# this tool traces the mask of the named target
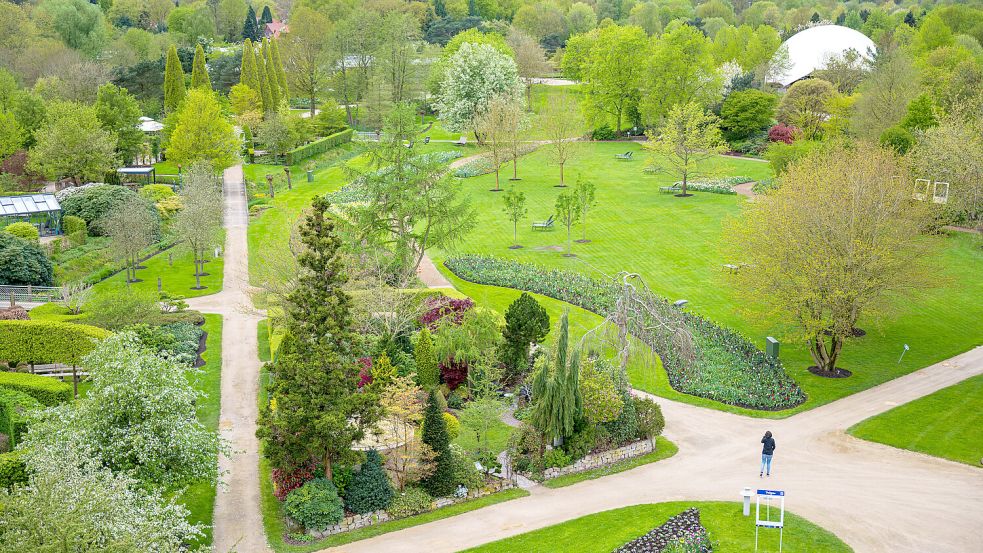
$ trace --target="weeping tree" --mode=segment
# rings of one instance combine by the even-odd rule
[[[550,362],[542,365],[534,378],[532,391],[534,404],[532,415],[532,424],[541,434],[555,446],[562,444],[564,439],[573,435],[576,423],[582,415],[582,398],[579,386],[580,349],[569,349],[569,331],[568,314],[566,311],[561,318],[555,351]]]

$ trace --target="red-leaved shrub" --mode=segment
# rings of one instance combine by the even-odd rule
[[[371,373],[372,367],[372,359],[369,357],[362,357],[358,359],[359,371],[359,380],[357,387],[360,389],[365,386],[372,383],[373,378]]]
[[[465,380],[468,374],[468,365],[464,362],[456,362],[452,360],[447,360],[439,364],[441,377],[443,381],[447,385],[450,390],[454,390],[460,386]]]
[[[271,470],[271,476],[273,483],[273,491],[274,495],[278,500],[283,501],[289,492],[301,486],[315,477],[316,464],[312,461],[305,465],[291,471],[287,471],[275,468]]]
[[[784,123],[778,123],[769,129],[768,136],[769,141],[774,142],[782,142],[786,144],[790,144],[794,141],[795,136],[798,132],[798,129],[794,127],[785,125]]]
[[[454,324],[460,324],[463,318],[464,313],[473,308],[475,303],[469,298],[461,299],[454,299],[443,296],[437,296],[426,299],[426,310],[421,317],[421,324],[425,325],[431,330],[436,330],[438,325],[445,317],[452,316]]]

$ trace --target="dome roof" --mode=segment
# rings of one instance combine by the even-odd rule
[[[775,80],[784,86],[788,86],[794,82],[809,75],[814,71],[821,68],[829,58],[841,55],[849,49],[856,50],[862,57],[870,59],[871,53],[876,52],[876,47],[872,40],[862,33],[851,28],[834,25],[822,25],[803,30],[786,40],[782,45],[787,49],[790,63],[789,68],[784,74],[776,76]]]

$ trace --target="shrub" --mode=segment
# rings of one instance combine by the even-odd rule
[[[23,459],[23,451],[15,451],[7,453],[0,453],[0,488],[9,489],[16,484],[22,484],[28,482],[28,477],[26,465]]]
[[[326,479],[320,478],[311,481],[292,491],[288,494],[284,503],[284,510],[287,516],[301,524],[307,529],[322,530],[339,522],[344,516],[342,502],[333,483]]]
[[[312,157],[329,150],[339,145],[350,142],[354,131],[350,129],[347,129],[314,141],[286,152],[286,165],[294,165],[305,159]]]
[[[464,362],[459,362],[452,360],[447,360],[439,364],[440,372],[442,380],[448,386],[451,391],[455,390],[467,379],[468,371],[468,365]]]
[[[788,126],[783,123],[778,123],[770,128],[768,132],[768,140],[772,142],[781,142],[787,144],[792,144],[798,131],[795,127]]]
[[[425,389],[429,390],[436,386],[439,382],[439,368],[434,349],[434,346],[429,329],[423,328],[420,332],[414,348],[414,353],[417,375],[417,383]]]
[[[31,363],[61,362],[67,364],[77,365],[83,357],[94,349],[97,341],[105,338],[110,334],[105,330],[94,326],[45,320],[9,320],[0,322],[0,360],[14,360]]]
[[[40,234],[37,228],[31,223],[21,221],[23,222],[15,222],[4,227],[3,231],[14,236],[33,243],[39,243]]]
[[[778,99],[775,95],[753,89],[731,92],[723,102],[720,113],[721,121],[720,125],[728,142],[745,140],[754,133],[767,128],[772,119]]]
[[[457,418],[450,413],[444,412],[442,415],[445,421],[446,426],[449,439],[453,441],[459,436],[460,432],[461,424]]]
[[[0,388],[6,388],[22,392],[32,397],[45,406],[53,406],[70,401],[73,397],[73,390],[71,385],[48,377],[25,373],[0,372]]]
[[[563,443],[563,450],[574,460],[582,458],[591,452],[594,448],[597,441],[597,427],[591,424],[586,424]]]
[[[352,481],[354,477],[354,471],[352,467],[347,465],[333,465],[332,472],[332,481],[335,485],[339,496],[344,497],[347,487]],[[323,471],[319,469],[317,472],[323,473]]]
[[[454,466],[454,475],[453,477],[455,485],[463,486],[469,490],[475,490],[480,488],[484,485],[484,480],[481,474],[475,466],[474,462],[461,447],[453,443],[450,447]]]
[[[130,198],[135,197],[141,197],[137,193],[125,187],[104,184],[90,187],[86,186],[77,193],[65,196],[60,200],[64,216],[74,216],[79,217],[86,221],[90,232],[94,235],[102,235],[102,231],[97,223],[108,215]],[[159,224],[159,216],[151,201],[144,200],[147,210]]]
[[[197,360],[200,340],[204,332],[200,327],[189,323],[181,322],[158,326],[139,324],[128,327],[126,330],[136,333],[141,342],[164,357],[192,366]]]
[[[599,127],[594,129],[591,134],[592,140],[600,141],[607,140],[614,140],[618,137],[616,133],[608,124],[604,124]]]
[[[7,434],[11,448],[19,442],[22,435],[26,431],[28,414],[42,407],[40,402],[33,397],[23,392],[10,388],[0,387],[0,433]]]
[[[627,391],[622,393],[622,408],[617,418],[610,422],[602,424],[610,434],[611,438],[616,446],[620,446],[633,441],[637,438],[639,428],[637,414],[635,410],[635,405],[632,401],[630,395]]]
[[[62,230],[69,238],[72,247],[77,247],[85,244],[88,232],[85,220],[79,217],[73,216],[65,216],[62,220]]]
[[[879,138],[879,144],[883,147],[892,149],[900,155],[906,154],[914,145],[916,140],[910,131],[899,126],[895,126],[887,128],[883,131]]]
[[[88,313],[86,321],[94,325],[113,330],[136,324],[144,323],[155,324],[161,322],[162,318],[157,295],[153,293],[132,290],[125,294],[98,294],[85,306]],[[184,312],[171,315],[185,316]]]
[[[424,490],[418,487],[411,486],[406,488],[403,492],[395,496],[388,510],[391,517],[396,518],[403,518],[425,512],[431,510],[433,505],[433,498]]]
[[[39,245],[5,232],[0,232],[0,285],[19,285],[50,286],[53,282],[53,265]]]
[[[344,495],[344,504],[349,511],[360,514],[367,513],[387,508],[394,496],[394,492],[383,466],[382,456],[375,450],[369,450],[366,455],[366,459],[359,471],[355,472],[350,483],[346,484]]]
[[[30,318],[26,309],[18,305],[17,306],[1,309],[0,310],[0,320],[29,320]]]
[[[528,369],[529,348],[531,343],[538,343],[542,341],[550,330],[550,318],[545,309],[529,293],[523,292],[517,299],[510,304],[505,314],[505,327],[502,333],[504,340],[500,357],[510,371],[512,377],[523,376]]]
[[[555,448],[547,451],[543,458],[543,462],[544,468],[561,468],[570,465],[572,461],[571,457],[561,449]]]
[[[632,397],[637,417],[638,437],[651,439],[661,434],[665,426],[665,420],[659,404],[650,399],[646,398]]]
[[[455,487],[453,479],[453,461],[445,422],[435,392],[429,394],[424,416],[423,427],[421,431],[422,442],[430,447],[435,454],[434,463],[434,470],[431,474],[421,481],[421,485],[431,494],[437,498],[451,494]]]
[[[309,463],[292,470],[286,470],[273,468],[271,472],[271,478],[273,482],[273,493],[276,498],[283,501],[290,492],[300,487],[314,478],[315,472],[315,467],[314,463]]]
[[[159,202],[164,199],[176,196],[176,194],[170,186],[163,184],[150,184],[140,188],[139,193],[141,196],[154,203]]]
[[[764,157],[768,159],[776,175],[780,175],[791,163],[823,147],[822,143],[816,141],[806,140],[801,140],[792,143],[776,142],[772,142],[764,153]]]
[[[456,299],[443,296],[435,296],[427,299],[425,303],[425,311],[420,319],[421,324],[425,326],[431,331],[436,330],[442,320],[446,317],[452,317],[454,324],[461,324],[465,313],[474,307],[474,302],[470,298],[460,299]]]

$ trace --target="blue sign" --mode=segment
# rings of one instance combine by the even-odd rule
[[[771,490],[757,489],[757,495],[764,496],[784,496],[786,492],[779,490]]]

